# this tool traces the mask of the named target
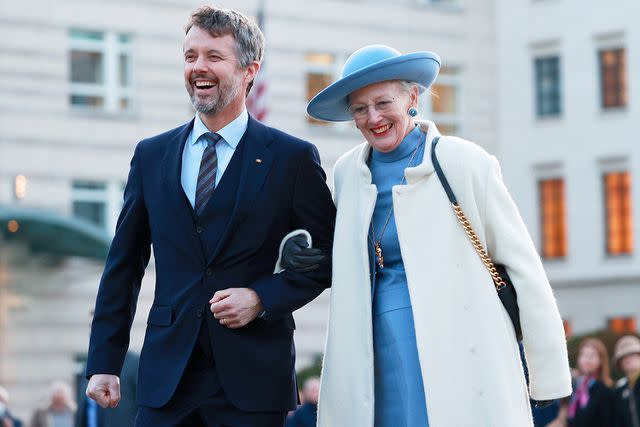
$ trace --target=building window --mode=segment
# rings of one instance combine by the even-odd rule
[[[630,316],[628,317],[618,317],[610,318],[608,322],[608,329],[612,332],[616,334],[622,335],[627,334],[633,334],[637,333],[637,325],[635,317]]]
[[[131,61],[131,39],[129,35],[107,32],[90,31],[74,29],[69,32],[70,56],[70,88],[69,103],[74,108],[93,109],[113,113],[127,111],[131,106],[131,82],[132,78]]]
[[[626,59],[626,52],[624,48],[617,48],[613,49],[604,49],[599,51],[600,74],[601,82],[601,95],[602,109],[626,107],[627,103],[627,82]]]
[[[567,232],[565,208],[565,197],[564,180],[560,178],[546,179],[539,181],[539,187],[541,214],[542,244],[542,254],[544,258],[559,258],[567,256]]]
[[[459,127],[459,74],[457,68],[453,67],[442,67],[437,80],[431,87],[433,94],[423,103],[430,106],[430,117],[436,124],[440,132],[446,135],[453,135],[458,133]]]
[[[113,182],[78,180],[72,181],[72,211],[74,216],[91,222],[111,232],[114,232],[118,216],[122,207],[122,203],[124,186],[121,182]]]
[[[418,4],[429,5],[456,5],[458,4],[460,0],[416,0]]]
[[[536,94],[536,112],[538,117],[558,116],[561,112],[560,63],[559,56],[550,56],[548,57],[542,57],[534,59]]]
[[[334,78],[336,63],[334,55],[326,53],[310,53],[305,56],[305,61],[307,65],[306,82],[306,99],[308,103],[314,96],[333,82]],[[307,115],[307,122],[318,125],[328,125],[331,123],[326,121],[317,120]]]
[[[606,218],[606,230],[607,254],[614,255],[631,254],[633,250],[632,212],[631,189],[631,174],[627,171],[615,172],[603,174]]]
[[[78,218],[84,219],[101,227],[106,227],[107,206],[106,195],[106,185],[104,182],[82,181],[74,181],[72,185],[73,187],[73,215]]]

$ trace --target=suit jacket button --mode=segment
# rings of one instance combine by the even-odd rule
[[[203,315],[203,310],[202,308],[198,308],[196,314],[198,318],[201,318]]]
[[[199,234],[201,234],[203,231],[203,227],[201,226],[197,226],[196,228],[196,232]]]
[[[207,268],[206,270],[206,274],[207,276],[211,276],[213,274],[213,270],[211,268]]]

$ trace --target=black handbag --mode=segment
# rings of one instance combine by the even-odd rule
[[[504,266],[500,264],[494,264],[472,227],[458,203],[456,198],[443,172],[436,155],[435,149],[440,137],[438,136],[433,139],[431,150],[431,159],[438,177],[452,205],[455,214],[474,247],[491,276],[495,286],[496,291],[501,302],[510,317],[518,341],[522,341],[522,333],[516,292],[511,280]]]

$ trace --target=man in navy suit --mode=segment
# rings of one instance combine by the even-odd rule
[[[202,7],[193,13],[187,26],[183,48],[185,85],[197,114],[189,123],[140,142],[135,148],[124,196],[124,203],[98,292],[90,342],[86,374],[89,379],[87,395],[104,407],[115,407],[120,399],[119,376],[127,348],[140,285],[153,246],[156,274],[155,294],[140,359],[137,397],[139,408],[135,426],[194,426],[261,427],[282,426],[286,412],[296,407],[297,399],[295,380],[292,312],[317,297],[330,283],[330,250],[336,213],[315,146],[258,122],[246,113],[245,98],[260,67],[264,43],[263,35],[255,24],[236,11]],[[324,256],[317,270],[304,273],[291,271],[273,272],[282,239],[293,229],[306,229]]]

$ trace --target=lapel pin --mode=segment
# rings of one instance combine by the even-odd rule
[[[262,163],[262,159],[257,158],[256,161],[256,163],[261,164]]]

